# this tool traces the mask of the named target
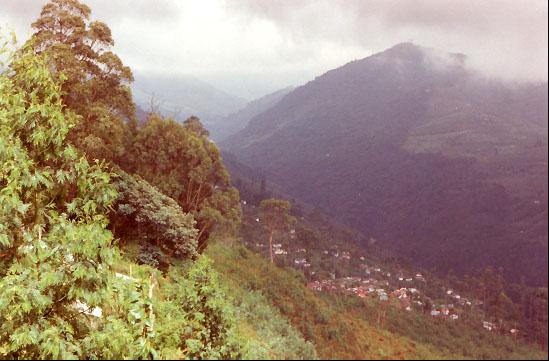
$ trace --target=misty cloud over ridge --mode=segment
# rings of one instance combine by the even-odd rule
[[[427,0],[401,1],[397,0],[303,0],[299,1],[285,0],[272,1],[260,0],[232,0],[227,3],[229,7],[243,11],[254,17],[259,16],[268,19],[298,42],[314,41],[319,38],[338,43],[364,47],[374,52],[381,51],[397,43],[408,41],[446,51],[466,54],[470,65],[492,75],[514,80],[547,81],[548,5],[545,0],[455,1]]]
[[[126,64],[136,71],[162,75],[168,74],[191,75],[208,82],[230,93],[251,99],[290,85],[299,85],[326,71],[391,47],[398,43],[411,41],[419,45],[467,55],[469,65],[490,75],[512,80],[547,81],[547,29],[548,7],[545,0],[496,0],[484,1],[462,0],[168,0],[83,0],[92,8],[92,19],[104,21],[112,28],[115,45],[115,50]],[[45,0],[0,0],[0,26],[13,26],[23,40],[31,33],[30,24],[36,19]]]

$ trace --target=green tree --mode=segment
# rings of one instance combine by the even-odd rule
[[[125,152],[131,142],[131,130],[135,128],[135,108],[128,84],[133,81],[131,70],[110,50],[114,44],[110,29],[104,22],[90,21],[91,9],[77,0],[52,0],[42,8],[40,16],[32,25],[35,31],[29,42],[35,52],[48,54],[54,77],[64,76],[65,80],[62,84],[62,101],[66,108],[81,116],[69,134],[69,140],[80,149],[84,151],[90,159],[105,159],[119,163],[125,163]],[[124,122],[129,121],[130,127]]]
[[[311,248],[318,247],[319,241],[315,233],[311,228],[305,226],[301,226],[297,228],[296,232],[296,236],[298,240],[303,246],[307,248]]]
[[[272,263],[274,262],[273,245],[273,239],[275,232],[281,232],[288,231],[295,222],[295,218],[289,214],[291,207],[290,202],[278,199],[268,199],[262,201],[260,204],[261,220],[269,234],[269,244],[270,258]]]
[[[206,137],[206,139],[209,135],[209,130],[205,129],[199,118],[195,116],[192,116],[185,120],[184,123],[185,128],[192,132],[196,135],[200,137]]]
[[[168,255],[183,258],[192,258],[196,257],[197,238],[198,230],[194,227],[196,223],[191,214],[184,213],[177,202],[161,193],[154,187],[137,176],[132,176],[120,170],[119,176],[115,183],[118,194],[111,217],[114,232],[116,236],[122,239],[128,239],[139,240],[153,244],[161,249]]]
[[[524,313],[522,325],[522,330],[527,338],[538,343],[546,348],[548,340],[548,288],[536,288],[525,292],[524,309]]]
[[[137,174],[156,187],[162,192],[178,202],[184,212],[193,214],[197,222],[198,233],[198,250],[202,251],[206,246],[211,233],[216,231],[234,233],[240,223],[241,213],[238,192],[231,186],[229,176],[223,164],[219,150],[214,143],[210,142],[197,119],[190,121],[184,126],[171,119],[163,119],[157,115],[153,114],[144,126],[137,131],[134,154]]]
[[[49,62],[25,48],[11,61],[17,72],[3,71],[0,78],[0,358],[73,358],[148,357],[155,352],[149,348],[149,327],[146,315],[147,303],[139,289],[127,286],[115,278],[110,267],[120,259],[108,229],[106,213],[117,193],[110,183],[110,176],[100,163],[91,164],[66,142],[66,135],[77,120],[75,115],[62,109],[61,90],[49,73]]]

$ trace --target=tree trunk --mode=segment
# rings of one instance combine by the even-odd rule
[[[271,263],[274,263],[273,246],[272,242],[273,240],[273,232],[275,232],[271,230],[269,239],[269,243],[270,255]]]

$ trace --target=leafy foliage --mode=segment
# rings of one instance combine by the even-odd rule
[[[238,227],[241,215],[238,193],[230,184],[229,176],[224,167],[219,151],[215,145],[206,138],[207,133],[196,118],[188,121],[184,127],[170,118],[165,120],[153,114],[144,126],[139,129],[136,136],[134,157],[136,173],[155,186],[163,193],[177,201],[184,212],[190,213],[195,217],[199,231],[198,238],[198,250],[201,251],[206,247],[208,238],[212,232],[227,233],[234,233]]]
[[[158,315],[157,320],[162,326],[158,328],[158,339],[167,345],[171,345],[179,350],[181,359],[235,359],[241,357],[241,345],[243,341],[238,338],[234,327],[235,321],[232,315],[231,308],[220,288],[217,274],[211,270],[211,261],[206,257],[200,257],[184,276],[175,268],[168,274],[171,281],[164,292],[164,299]]]
[[[111,216],[115,234],[126,239],[138,240],[155,245],[169,256],[192,258],[196,256],[197,236],[198,232],[194,227],[196,223],[191,215],[183,212],[177,202],[161,193],[154,187],[137,176],[133,176],[121,171],[115,184],[118,192],[118,197],[114,205],[114,211]]]
[[[90,21],[91,9],[77,0],[52,0],[44,6],[39,17],[32,25],[35,31],[29,42],[35,52],[49,54],[51,68],[57,78],[63,76],[65,80],[62,85],[62,102],[68,109],[81,116],[69,135],[70,141],[83,151],[92,159],[105,159],[121,164],[125,162],[124,154],[131,141],[131,129],[135,127],[135,108],[128,83],[133,81],[132,73],[110,49],[114,44],[109,27],[104,22]],[[126,124],[125,120],[130,120],[130,127]]]
[[[76,121],[76,116],[62,109],[61,91],[49,72],[44,56],[36,56],[25,47],[13,60],[14,73],[2,73],[0,79],[0,276],[0,358],[82,358],[90,356],[99,357],[148,357],[153,352],[148,347],[148,327],[145,313],[147,300],[139,295],[139,290],[117,281],[109,267],[119,259],[117,250],[112,245],[113,237],[107,229],[108,220],[105,214],[117,193],[110,183],[110,175],[99,162],[92,165],[71,146],[66,144],[66,135]],[[90,310],[99,308],[104,312],[101,317],[90,316]],[[106,341],[114,338],[120,341],[111,344]]]

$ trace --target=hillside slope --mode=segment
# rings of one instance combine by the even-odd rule
[[[547,285],[547,84],[509,84],[486,78],[467,69],[463,54],[446,54],[407,43],[331,71],[296,89],[271,108],[253,118],[245,129],[220,144],[250,167],[261,169],[293,196],[332,212],[335,216],[400,253],[414,258],[422,265],[445,272],[451,269],[460,273],[488,265],[504,268],[508,277],[517,281],[524,277],[530,284]]]
[[[184,120],[193,115],[201,118],[208,127],[224,117],[240,109],[247,104],[245,100],[227,93],[209,84],[191,76],[157,76],[149,74],[137,74],[135,82],[132,87],[134,97],[137,104],[146,111],[150,111],[151,101],[155,102],[156,110],[166,116],[174,117],[178,120]]]
[[[215,124],[212,124],[209,129],[213,139],[217,141],[220,141],[232,135],[245,128],[250,120],[257,115],[271,108],[285,96],[293,90],[293,87],[287,87],[252,101],[243,108],[225,117]]]
[[[290,325],[313,344],[320,359],[472,359],[544,359],[548,353],[513,340],[509,337],[493,334],[465,321],[456,323],[440,322],[427,316],[401,310],[391,305],[383,307],[379,302],[369,299],[364,300],[353,296],[333,296],[320,294],[307,288],[303,274],[290,268],[279,267],[271,264],[264,258],[240,245],[234,245],[229,248],[220,244],[209,246],[207,253],[213,260],[213,268],[222,275],[221,279],[228,292],[227,299],[245,299],[253,295],[262,301],[255,306],[261,308],[264,302],[289,321]],[[249,322],[241,326],[253,335],[265,325],[257,322]],[[387,313],[386,324],[381,328],[377,323],[377,316],[385,309]],[[269,344],[271,340],[267,338],[264,344]]]

